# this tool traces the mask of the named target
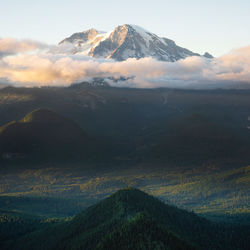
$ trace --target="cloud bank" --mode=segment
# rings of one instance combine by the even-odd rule
[[[77,82],[85,81],[94,78],[99,77],[103,78],[112,77],[118,78],[122,76],[129,78],[127,81],[110,82],[111,85],[125,87],[149,88],[162,87],[174,87],[178,88],[187,87],[196,88],[235,87],[250,87],[250,46],[233,50],[229,53],[218,58],[210,59],[194,56],[173,63],[158,61],[152,58],[144,58],[139,60],[132,58],[125,61],[119,62],[103,59],[96,59],[84,56],[76,55],[58,54],[49,46],[39,42],[28,40],[18,40],[6,38],[0,40],[0,83],[6,81],[19,86],[48,86],[61,85],[65,86]]]

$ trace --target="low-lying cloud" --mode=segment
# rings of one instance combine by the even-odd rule
[[[225,87],[250,87],[250,46],[233,50],[229,53],[218,58],[210,59],[202,57],[190,57],[173,63],[158,61],[152,58],[144,58],[139,60],[132,58],[121,62],[105,59],[96,59],[84,56],[76,55],[56,54],[50,46],[38,42],[27,40],[21,41],[13,39],[0,39],[0,84],[5,80],[19,86],[68,85],[77,82],[85,81],[97,77],[106,78],[111,77],[118,78],[122,76],[130,79],[126,81],[110,82],[110,84],[115,86],[145,88],[164,87],[187,87],[202,88]]]

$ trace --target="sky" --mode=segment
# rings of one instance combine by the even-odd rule
[[[115,26],[123,24],[136,24],[160,36],[166,37],[173,40],[179,45],[201,54],[208,52],[217,57],[225,54],[234,49],[250,45],[250,1],[248,0],[184,0],[128,0],[124,1],[114,0],[46,0],[0,0],[0,38],[10,37],[20,39],[31,39],[50,44],[56,44],[61,40],[75,32],[79,32],[93,27],[99,30],[108,31],[112,30]]]
[[[128,0],[124,1],[112,0],[91,0],[87,1],[79,0],[31,0],[0,0],[0,88],[10,84],[16,86],[38,87],[45,86],[67,86],[77,82],[90,81],[94,78],[100,77],[110,81],[110,77],[121,79],[125,77],[126,81],[114,81],[109,83],[114,86],[142,88],[168,87],[181,88],[250,88],[250,0],[212,0],[208,1],[194,0],[185,1],[177,0],[156,0],[152,1],[144,0]],[[73,33],[82,31],[92,28],[105,31],[111,31],[117,26],[124,24],[135,24],[160,36],[174,40],[179,45],[200,54],[208,52],[215,56],[213,59],[197,56],[188,57],[174,62],[165,62],[149,57],[139,59],[131,58],[121,62],[103,58],[94,58],[78,54],[73,54],[69,51],[63,52],[58,51],[56,44]]]

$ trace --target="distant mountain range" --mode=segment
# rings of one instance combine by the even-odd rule
[[[61,53],[66,53],[79,54],[99,58],[106,58],[121,61],[131,58],[136,58],[138,59],[148,57],[152,57],[158,60],[172,62],[191,56],[201,56],[201,55],[179,46],[172,40],[160,37],[138,26],[134,25],[125,24],[115,28],[112,32],[106,32],[98,31],[93,28],[83,32],[75,33],[69,37],[64,39],[59,43],[58,50]],[[207,51],[203,56],[209,58],[213,58]]]

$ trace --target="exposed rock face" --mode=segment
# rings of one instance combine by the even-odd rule
[[[213,58],[213,56],[207,52],[205,52],[203,56],[204,57],[211,59]]]
[[[86,55],[97,58],[111,58],[118,61],[122,61],[131,58],[136,58],[138,59],[146,57],[152,57],[158,60],[173,62],[191,56],[200,56],[200,55],[189,50],[176,45],[174,41],[166,38],[162,38],[135,25],[130,25],[126,24],[121,26],[116,27],[113,31],[108,33],[102,32],[92,29],[80,33],[76,33],[60,42],[58,47],[62,51],[66,48],[72,53]],[[207,52],[203,57],[212,57]]]

